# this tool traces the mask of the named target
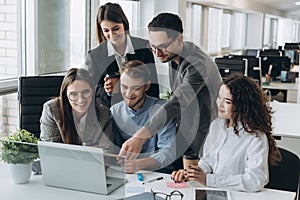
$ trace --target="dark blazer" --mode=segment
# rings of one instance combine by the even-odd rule
[[[95,48],[89,51],[86,60],[86,68],[92,78],[95,87],[98,83],[97,93],[96,91],[97,95],[101,100],[101,104],[102,104],[108,107],[120,101],[121,99],[121,94],[117,95],[113,99],[107,95],[104,89],[104,79],[106,74],[110,73],[109,74],[120,71],[118,65],[114,55],[108,57],[107,46],[107,40]],[[148,41],[143,39],[130,36],[131,41],[135,51],[135,54],[127,54],[126,58],[128,61],[135,60],[139,60],[148,65],[151,73],[151,81],[152,83],[150,88],[146,93],[150,96],[159,97],[159,89],[158,82],[157,73],[155,65],[154,57],[151,51],[147,47]]]

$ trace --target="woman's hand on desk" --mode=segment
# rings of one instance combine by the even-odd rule
[[[171,179],[174,180],[175,183],[180,183],[184,181],[187,181],[187,172],[185,170],[181,169],[182,170],[174,171],[173,171],[171,175]]]
[[[196,165],[191,165],[187,170],[187,174],[188,180],[198,181],[201,184],[205,186],[206,186],[206,175],[204,171]]]
[[[175,171],[172,172],[171,177],[174,181],[179,183],[185,181],[194,180],[192,181],[197,181],[201,184],[205,186],[206,186],[206,175],[203,170],[196,165],[192,165],[187,169],[183,170]]]

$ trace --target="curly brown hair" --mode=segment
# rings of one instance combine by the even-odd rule
[[[234,133],[238,135],[239,133],[238,126],[238,122],[240,122],[245,130],[251,134],[254,134],[258,137],[261,133],[266,135],[268,139],[269,149],[269,162],[271,165],[275,165],[282,159],[279,151],[276,145],[275,139],[273,138],[272,133],[273,129],[272,124],[272,110],[268,103],[268,97],[254,80],[242,75],[235,74],[231,76],[224,80],[223,84],[228,88],[232,96],[232,102],[233,106],[232,117]]]

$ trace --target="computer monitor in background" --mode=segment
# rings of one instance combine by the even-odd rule
[[[294,64],[296,64],[293,62],[297,61],[295,59],[295,50],[285,50],[285,56],[289,57],[291,59],[291,63]]]
[[[290,71],[291,64],[291,60],[289,57],[285,56],[263,56],[265,57],[261,57],[262,71],[262,75],[265,76],[268,72],[270,68],[270,65],[272,65],[271,76],[273,80],[279,79],[280,75],[282,70],[286,71]]]
[[[215,59],[215,63],[217,64],[219,71],[223,79],[224,79],[230,75],[231,74],[237,74],[235,73],[242,74],[247,74],[246,65],[246,61],[244,60],[237,60],[231,59],[227,57],[222,57],[224,58],[217,58]]]
[[[246,59],[247,61],[247,76],[258,80],[260,77],[260,67],[259,58],[255,57],[257,56],[245,55],[236,55],[230,54],[229,57],[230,59],[241,60]]]
[[[300,48],[300,43],[285,43],[284,48],[286,50],[299,50]]]
[[[284,47],[285,51],[285,55],[291,58],[291,62],[292,64],[299,65],[299,59],[300,47],[300,43],[285,43]]]
[[[283,50],[275,49],[263,49],[265,50],[261,50],[260,49],[259,54],[260,57],[265,56],[282,56],[283,54]]]
[[[254,56],[258,57],[259,50],[257,49],[246,49],[245,54],[245,55],[250,56]]]

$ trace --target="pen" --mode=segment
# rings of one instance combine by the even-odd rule
[[[145,184],[146,182],[149,183],[155,181],[162,180],[164,178],[162,177],[157,177],[159,178],[152,179],[148,181],[142,183]]]

